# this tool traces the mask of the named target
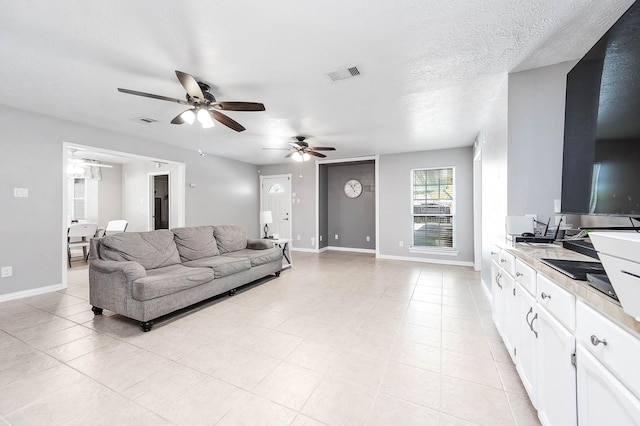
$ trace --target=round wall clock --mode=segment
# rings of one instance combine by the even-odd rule
[[[345,183],[344,188],[345,195],[350,198],[356,198],[361,195],[363,189],[362,185],[359,181],[355,179],[351,179]]]

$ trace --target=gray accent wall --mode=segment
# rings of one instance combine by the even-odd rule
[[[13,293],[33,291],[62,284],[64,263],[62,235],[66,220],[62,216],[63,195],[66,167],[63,163],[63,141],[186,163],[186,182],[198,184],[195,188],[185,187],[186,225],[219,224],[233,223],[246,226],[249,234],[258,234],[259,190],[257,166],[213,156],[200,157],[197,152],[143,139],[0,105],[0,144],[2,151],[0,164],[0,266],[13,266],[13,277],[0,279],[0,297]],[[13,188],[29,188],[29,198],[13,198]],[[167,123],[157,123],[153,125],[170,125]]]
[[[319,166],[318,177],[319,181],[318,186],[319,209],[318,213],[319,233],[319,237],[318,248],[322,249],[329,245],[328,235],[329,219],[328,215],[329,213],[328,201],[329,197],[328,190],[328,166]]]
[[[367,162],[324,164],[320,166],[320,170],[326,169],[328,178],[326,191],[320,191],[320,211],[327,210],[327,228],[326,233],[320,233],[326,241],[328,246],[336,247],[375,250],[375,165],[373,161],[365,161]],[[346,196],[344,190],[345,183],[352,179],[357,179],[363,185],[363,191],[359,197],[352,199]],[[322,201],[326,196],[326,204],[322,205]],[[339,239],[334,239],[337,234]]]

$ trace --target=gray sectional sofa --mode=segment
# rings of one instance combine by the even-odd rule
[[[198,302],[226,292],[233,294],[236,288],[271,274],[279,276],[282,266],[282,249],[274,247],[270,240],[249,240],[243,228],[233,225],[189,227],[145,232],[130,232],[92,239],[89,260],[90,301],[94,314],[99,315],[106,309],[141,322],[142,331],[151,331],[154,319]]]

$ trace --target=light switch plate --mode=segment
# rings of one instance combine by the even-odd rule
[[[12,267],[10,266],[4,266],[6,267],[2,267],[0,271],[0,277],[2,278],[11,277],[12,275]]]
[[[28,188],[14,188],[14,197],[19,198],[25,198],[29,197],[29,192]]]

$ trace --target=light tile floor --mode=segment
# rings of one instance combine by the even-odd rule
[[[335,252],[316,254],[295,252],[295,265],[276,279],[265,279],[230,297],[222,297],[158,320],[150,333],[142,333],[136,322],[106,311],[104,316],[94,317],[88,303],[88,267],[77,262],[70,271],[67,290],[0,304],[0,425],[82,424],[151,425],[173,424],[266,425],[538,425],[538,420],[491,319],[490,306],[478,275],[469,268],[375,259],[372,255]]]

